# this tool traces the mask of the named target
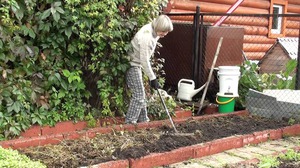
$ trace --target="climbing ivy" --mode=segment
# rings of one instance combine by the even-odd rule
[[[129,43],[135,32],[143,25],[159,14],[166,0],[68,0],[64,1],[60,0],[29,0],[25,1],[7,0],[0,3],[0,71],[1,75],[0,90],[0,139],[5,139],[19,135],[24,130],[34,124],[45,125],[53,125],[58,122],[70,120],[77,121],[91,115],[95,117],[121,115],[127,109],[128,99],[128,93],[125,86],[125,72],[129,65],[126,54],[129,48]]]

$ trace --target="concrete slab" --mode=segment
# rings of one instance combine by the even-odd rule
[[[259,147],[264,149],[269,150],[276,152],[280,152],[288,148],[289,148],[289,149],[294,147],[298,145],[295,144],[291,141],[277,140],[279,141],[274,141],[266,142],[262,144],[259,144]]]
[[[168,168],[210,168],[210,166],[206,166],[200,163],[199,164],[199,159],[190,159],[190,160],[177,163],[176,163],[169,165],[168,164]],[[154,167],[157,168],[164,168],[162,167]]]
[[[293,144],[297,146],[300,146],[300,136],[296,137],[289,137],[285,140],[288,141],[289,141]]]
[[[249,160],[253,158],[253,153],[251,152],[246,152],[239,149],[232,149],[225,152],[232,156],[237,156],[245,160]]]
[[[254,158],[260,157],[266,155],[270,155],[274,153],[275,152],[270,150],[259,148],[261,147],[252,146],[248,146],[246,147],[240,148],[240,151],[246,153],[252,154],[253,155],[253,159]]]
[[[242,158],[234,155],[231,155],[225,152],[221,153],[213,155],[211,156],[213,157],[217,160],[223,165],[237,163],[244,161],[245,159]]]

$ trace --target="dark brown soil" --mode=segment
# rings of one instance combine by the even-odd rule
[[[25,154],[35,160],[40,160],[50,168],[55,167],[61,167],[68,168],[92,165],[113,160],[132,158],[138,158],[153,153],[168,151],[181,147],[193,145],[235,135],[241,135],[269,129],[281,128],[288,125],[288,121],[278,121],[262,118],[255,116],[229,116],[225,117],[219,117],[200,121],[190,120],[184,123],[185,124],[176,125],[176,127],[181,134],[174,134],[172,127],[167,126],[157,129],[150,129],[131,132],[115,132],[111,134],[100,134],[96,137],[92,139],[70,140],[63,141],[58,145],[50,145],[39,147],[33,147],[20,150],[20,152]]]

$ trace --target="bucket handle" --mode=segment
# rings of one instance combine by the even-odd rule
[[[233,97],[230,99],[224,102],[220,102],[218,99],[218,97],[216,97],[216,102],[221,105],[227,104],[234,100],[234,97]]]

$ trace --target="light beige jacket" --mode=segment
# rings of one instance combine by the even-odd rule
[[[143,26],[135,35],[131,42],[132,47],[132,51],[128,53],[131,58],[130,62],[131,66],[137,66],[142,67],[143,70],[149,78],[149,80],[153,80],[157,78],[156,77],[153,71],[151,66],[150,59],[153,54],[156,47],[157,42],[159,38],[154,31],[151,25],[151,23],[148,24]]]

